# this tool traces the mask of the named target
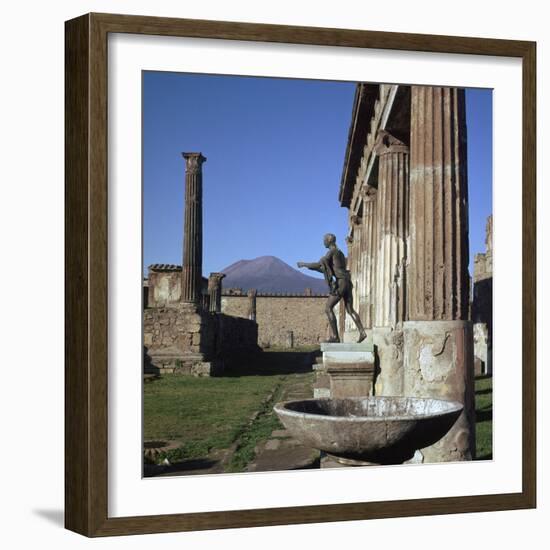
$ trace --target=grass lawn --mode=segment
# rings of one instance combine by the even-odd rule
[[[182,445],[168,455],[169,460],[174,461],[190,458],[205,457],[212,449],[224,449],[239,439],[239,449],[231,467],[232,471],[240,470],[248,458],[253,457],[253,448],[258,439],[268,437],[272,430],[280,426],[277,419],[271,410],[273,401],[277,399],[280,387],[287,378],[310,368],[311,360],[308,353],[302,350],[297,352],[266,352],[261,355],[261,364],[239,364],[238,368],[230,369],[226,376],[197,378],[172,374],[163,375],[160,379],[144,385],[144,441],[179,441]],[[257,420],[250,427],[250,419],[255,411],[260,411]],[[273,398],[266,402],[268,397],[274,392]]]
[[[258,409],[269,393],[275,389],[281,378],[277,375],[212,378],[198,378],[169,374],[154,382],[144,385],[144,437],[145,441],[156,440],[177,440],[190,447],[195,446],[203,447],[203,451],[196,449],[199,454],[210,448],[224,448],[230,445],[246,425],[254,412]]]
[[[476,378],[475,385],[476,432],[476,460],[482,460],[492,459],[492,377],[487,377],[481,376]]]

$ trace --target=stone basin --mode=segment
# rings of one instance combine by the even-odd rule
[[[275,405],[274,410],[283,424],[295,438],[305,445],[325,452],[342,462],[349,463],[400,464],[412,458],[416,450],[430,446],[440,440],[451,428],[462,412],[463,405],[457,402],[426,398],[392,397],[377,396],[350,398],[321,398],[282,402]]]

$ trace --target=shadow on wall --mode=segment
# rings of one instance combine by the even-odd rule
[[[245,354],[240,355],[236,354],[226,360],[226,368],[223,375],[229,377],[234,377],[256,375],[262,376],[263,375],[270,376],[279,374],[284,375],[306,373],[312,371],[312,366],[320,352],[318,350],[306,351],[296,351],[283,350],[275,351],[261,352],[255,355]]]

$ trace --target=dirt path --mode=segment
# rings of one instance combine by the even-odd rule
[[[319,452],[303,446],[297,441],[291,437],[286,429],[277,429],[272,432],[270,437],[256,446],[255,452],[256,456],[247,466],[247,471],[252,472],[319,468]],[[311,373],[289,375],[284,382],[280,398],[281,401],[304,399],[313,397],[312,383],[313,379]]]

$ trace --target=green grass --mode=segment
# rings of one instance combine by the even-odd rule
[[[476,460],[482,460],[492,459],[492,377],[477,377],[475,383],[475,398],[476,420]]]
[[[246,425],[254,412],[258,409],[265,398],[276,386],[280,380],[281,376],[250,376],[219,378],[199,378],[177,375],[165,375],[160,379],[144,386],[144,440],[178,440],[189,446],[196,449],[193,455],[202,454],[205,448],[224,448],[230,445]]]
[[[173,463],[183,460],[205,457],[214,449],[224,449],[237,442],[237,450],[229,466],[232,471],[242,471],[254,455],[254,447],[261,441],[268,438],[272,431],[280,427],[277,417],[272,413],[272,407],[280,393],[276,393],[267,403],[268,396],[280,387],[284,380],[301,375],[295,374],[310,368],[311,360],[305,350],[290,350],[283,352],[266,352],[255,358],[228,369],[227,376],[198,378],[167,373],[159,379],[144,385],[144,441],[180,441],[182,445],[159,455],[159,460],[166,458]],[[260,411],[253,423],[250,418],[256,411]]]

